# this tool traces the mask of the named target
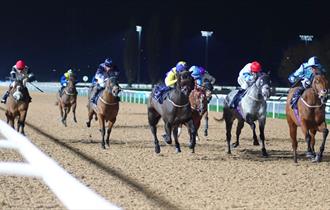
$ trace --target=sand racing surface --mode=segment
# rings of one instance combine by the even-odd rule
[[[39,148],[56,161],[73,176],[108,200],[124,209],[287,209],[330,209],[330,149],[330,143],[326,144],[323,162],[317,164],[313,163],[304,156],[306,145],[299,129],[298,164],[294,164],[292,158],[292,151],[287,124],[285,120],[268,118],[265,131],[266,141],[266,148],[269,154],[268,158],[261,157],[261,147],[252,145],[252,132],[249,126],[244,127],[239,148],[232,150],[232,155],[226,154],[225,130],[225,124],[217,122],[212,117],[219,117],[222,113],[211,112],[209,123],[209,136],[204,138],[202,130],[198,131],[201,139],[196,144],[196,153],[192,154],[187,146],[188,142],[187,129],[183,130],[180,140],[182,152],[176,155],[174,145],[167,145],[162,141],[163,123],[159,123],[158,134],[161,144],[161,151],[160,155],[155,154],[152,136],[148,125],[146,105],[121,103],[117,120],[111,134],[110,148],[103,150],[100,143],[101,134],[98,130],[98,123],[93,120],[91,128],[87,128],[85,122],[87,118],[86,97],[78,97],[77,117],[78,123],[74,124],[71,111],[68,117],[68,128],[61,125],[58,107],[54,105],[55,99],[55,94],[37,93],[33,92],[25,131],[28,138]],[[61,209],[65,208],[42,181],[35,178],[4,176],[0,175],[0,209]],[[15,151],[0,149],[0,161],[21,161],[22,157]],[[5,120],[4,109],[6,105],[1,104],[0,119]],[[317,134],[317,142],[316,149],[318,150],[322,134]],[[235,138],[235,129],[233,129],[233,141]],[[5,91],[2,87],[1,94]]]

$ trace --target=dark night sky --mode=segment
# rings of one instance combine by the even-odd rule
[[[181,19],[184,40],[182,44],[183,51],[185,56],[177,60],[186,59],[190,64],[203,65],[205,40],[200,36],[200,30],[213,30],[214,34],[209,41],[209,71],[216,76],[218,85],[235,85],[238,72],[246,63],[255,60],[259,60],[267,70],[276,71],[282,56],[282,52],[289,46],[300,42],[298,34],[313,34],[316,40],[330,34],[329,26],[330,18],[326,1],[260,1],[212,1],[208,0],[200,1],[126,1],[95,1],[47,1],[39,2],[33,1],[1,3],[0,8],[0,24],[1,28],[0,39],[0,80],[8,75],[11,67],[19,57],[25,60],[40,81],[53,80],[59,78],[61,73],[70,68],[80,68],[84,75],[92,76],[97,66],[106,57],[112,57],[121,69],[123,69],[123,42],[124,32],[129,28],[132,18],[145,29],[151,16],[158,13],[161,18],[161,24],[164,46],[168,43],[171,38],[170,26],[176,16]],[[163,59],[161,66],[164,73],[175,64]],[[142,31],[142,49],[145,46]],[[124,70],[121,75],[123,82],[125,79]],[[142,73],[148,73],[142,68]],[[51,69],[58,69],[52,73]]]

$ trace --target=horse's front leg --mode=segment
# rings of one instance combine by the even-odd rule
[[[180,153],[181,151],[180,145],[178,139],[178,126],[175,126],[173,129],[173,136],[175,141],[176,153]]]
[[[204,119],[205,119],[204,130],[204,136],[208,136],[208,118],[209,120],[208,115],[208,111],[206,111]]]
[[[306,157],[311,158],[313,158],[314,159],[316,155],[315,152],[315,137],[317,130],[315,129],[311,129],[310,132],[310,146],[311,147],[307,148]]]
[[[172,144],[171,134],[172,132],[172,126],[170,122],[165,122],[164,129],[165,127],[165,135],[163,135],[164,139],[164,141],[168,144]]]
[[[262,148],[262,153],[263,157],[268,157],[268,156],[265,146],[265,137],[264,132],[266,121],[266,117],[262,117],[264,118],[259,118],[258,123],[259,121],[260,140],[261,138]]]
[[[329,131],[327,128],[327,126],[325,122],[320,126],[319,126],[318,130],[323,133],[323,139],[321,144],[319,153],[316,156],[314,161],[317,162],[321,162],[322,160],[323,154],[325,147],[326,140],[328,135]]]
[[[196,139],[196,129],[192,119],[187,122],[190,138],[190,141],[189,148],[192,149],[192,153],[196,152],[195,151]]]
[[[113,126],[116,121],[116,118],[113,119],[108,122],[107,134],[106,139],[106,143],[108,146],[109,148],[110,146],[109,142],[111,131]]]
[[[256,131],[256,126],[253,120],[249,115],[247,115],[246,120],[246,121],[250,126],[253,132],[253,145],[257,146],[260,145],[258,141],[257,134],[256,136],[256,132],[255,129]]]
[[[101,144],[103,149],[105,149],[105,121],[103,116],[101,115],[98,116],[99,120],[100,132],[101,132],[102,140]]]

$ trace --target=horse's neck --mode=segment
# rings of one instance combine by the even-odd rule
[[[114,102],[115,102],[115,98],[110,92],[109,94],[109,90],[106,88],[105,90],[104,88],[102,95],[102,99],[106,101],[107,102],[111,102],[109,103]]]
[[[263,98],[261,97],[260,96],[260,89],[256,86],[255,82],[252,86],[247,89],[247,94],[246,92],[245,97],[249,97],[255,99],[261,100]]]
[[[188,96],[187,96],[183,93],[177,88],[173,89],[170,93],[170,98],[173,102],[178,103],[187,102],[188,100]]]
[[[320,100],[317,94],[314,90],[313,88],[307,88],[303,93],[301,97],[309,104],[312,105],[319,104],[320,102]]]

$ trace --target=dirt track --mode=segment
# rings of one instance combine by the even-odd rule
[[[200,131],[201,140],[196,145],[196,153],[192,154],[187,146],[187,140],[186,129],[181,137],[182,153],[176,155],[174,146],[167,146],[161,141],[161,155],[155,155],[152,136],[147,124],[146,105],[140,105],[121,103],[118,118],[111,135],[111,149],[102,150],[100,144],[100,135],[98,131],[98,124],[93,120],[91,128],[86,128],[85,121],[87,116],[85,104],[87,99],[83,97],[79,97],[77,114],[78,124],[74,124],[70,112],[67,129],[60,122],[58,109],[54,104],[56,95],[50,94],[32,93],[33,100],[28,113],[26,131],[27,136],[36,145],[54,159],[75,177],[107,199],[125,209],[330,209],[330,146],[327,142],[324,162],[317,164],[312,163],[304,157],[305,144],[299,130],[299,165],[294,164],[292,160],[291,143],[288,136],[288,128],[285,120],[277,120],[268,119],[266,127],[266,147],[270,156],[266,159],[261,157],[259,147],[252,146],[252,134],[248,126],[244,126],[240,147],[234,150],[232,155],[226,155],[225,130],[224,124],[216,122],[211,118],[220,114],[211,113],[209,137],[205,138]],[[53,209],[64,209],[62,205],[43,183],[36,179],[29,178],[0,176],[0,209],[24,209],[28,208]],[[19,155],[13,151],[0,150],[0,160],[22,160]],[[1,105],[0,118],[4,120],[5,116],[3,111],[4,105]],[[159,138],[163,131],[161,122],[158,130]],[[318,134],[318,144],[322,135]]]

